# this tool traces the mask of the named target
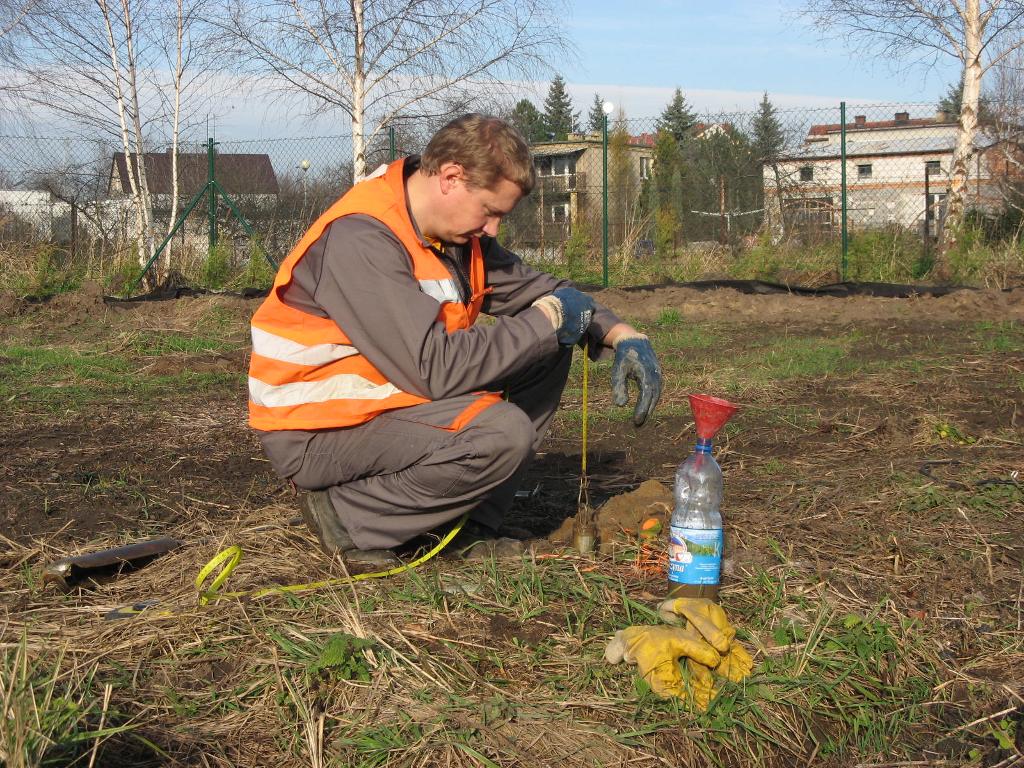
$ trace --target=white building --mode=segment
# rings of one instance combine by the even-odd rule
[[[907,112],[897,112],[893,120],[869,121],[862,114],[846,125],[846,164],[847,220],[849,229],[899,226],[935,236],[944,213],[951,164],[959,123],[945,112],[926,118],[911,118]],[[841,125],[812,125],[801,147],[782,156],[777,163],[764,165],[764,181],[770,226],[780,235],[784,228],[828,230],[840,227],[842,176]],[[970,168],[967,208],[989,208],[994,197],[988,165],[982,158],[993,142],[979,131]]]
[[[53,194],[47,191],[25,190],[0,190],[0,230],[16,233],[16,237],[45,241],[67,242],[71,239],[73,226],[73,212],[70,204],[56,199]]]

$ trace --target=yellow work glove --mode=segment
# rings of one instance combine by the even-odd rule
[[[633,626],[617,632],[606,648],[605,657],[610,664],[624,661],[637,664],[640,673],[657,695],[664,697],[676,696],[682,698],[688,696],[700,710],[706,709],[713,692],[711,669],[721,664],[721,655],[692,628],[652,626]],[[688,692],[678,661],[682,657],[686,657],[690,675]]]
[[[753,667],[753,660],[749,654],[735,639],[736,632],[719,604],[704,598],[675,598],[664,601],[659,607],[659,616],[668,623],[677,625],[687,621],[687,628],[695,631],[719,652],[722,661],[713,669],[716,673],[734,682],[742,681],[749,675]]]

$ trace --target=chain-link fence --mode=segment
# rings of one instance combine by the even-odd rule
[[[665,276],[679,276],[678,264],[691,264],[691,273],[726,270],[749,254],[823,253],[837,276],[874,279],[925,272],[943,229],[959,123],[957,117],[928,105],[854,106],[807,110],[776,110],[762,109],[673,120],[611,118],[601,130],[555,137],[533,145],[539,185],[501,225],[506,245],[537,264],[613,268],[617,283],[646,281],[659,270]],[[176,159],[167,150],[128,158],[112,140],[0,136],[0,254],[9,266],[21,258],[33,269],[66,265],[79,275],[107,280],[117,273],[123,289],[139,274],[139,267],[163,245],[153,264],[162,277],[221,285],[266,281],[270,262],[279,262],[313,220],[352,184],[352,141],[344,136],[249,141],[181,142]],[[970,153],[965,200],[970,220],[992,238],[1018,236],[1022,160],[1017,116],[988,103]],[[384,130],[367,141],[367,168],[422,149],[423,138],[412,132]],[[874,275],[880,253],[902,261],[898,268]],[[144,212],[137,203],[142,175],[150,197]],[[212,207],[209,191],[219,192]]]
[[[508,240],[523,253],[542,260],[570,260],[599,249],[607,253],[620,274],[631,263],[640,274],[652,261],[663,268],[686,255],[728,252],[735,258],[754,249],[793,253],[816,250],[830,260],[837,277],[880,279],[892,275],[919,276],[927,271],[942,235],[959,124],[958,116],[927,105],[836,106],[830,109],[759,111],[705,116],[671,126],[664,120],[611,120],[605,129],[533,145],[540,181],[536,192],[508,219]],[[1018,117],[987,103],[982,123],[970,149],[965,200],[969,224],[989,237],[1016,237],[1020,221],[1021,153]],[[886,253],[905,263],[885,268],[878,260]],[[698,267],[715,261],[697,259]]]

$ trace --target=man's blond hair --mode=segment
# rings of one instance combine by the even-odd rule
[[[421,157],[421,170],[428,175],[438,174],[443,163],[452,162],[461,165],[465,171],[470,184],[480,188],[491,189],[502,179],[515,183],[526,196],[536,184],[536,173],[528,145],[520,133],[508,123],[498,118],[475,113],[469,113],[449,122],[431,138]]]

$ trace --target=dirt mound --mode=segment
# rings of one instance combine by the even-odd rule
[[[647,518],[657,518],[662,526],[666,525],[671,514],[673,498],[671,490],[657,480],[647,480],[634,490],[608,499],[596,512],[598,532],[598,550],[603,553],[610,552],[615,541],[623,536],[636,536],[640,525]],[[572,543],[574,517],[569,517],[550,535],[549,540],[556,544],[567,545]]]
[[[597,300],[626,319],[645,325],[659,322],[732,323],[798,326],[816,325],[877,324],[906,320],[929,321],[991,321],[1024,320],[1024,290],[962,289],[941,296],[921,295],[899,298],[862,295],[834,296],[778,293],[750,294],[729,287],[704,290],[689,286],[669,285],[639,288],[610,288],[593,292]],[[85,333],[88,320],[103,319],[98,331],[108,335],[112,330],[163,329],[193,329],[212,320],[223,334],[246,333],[250,318],[263,299],[227,294],[184,295],[175,299],[125,301],[103,297],[99,284],[90,283],[74,293],[62,294],[45,301],[28,302],[12,294],[0,294],[0,317],[29,313],[53,328],[76,328]]]
[[[102,286],[96,282],[87,281],[77,291],[57,294],[47,302],[47,306],[51,311],[70,317],[80,316],[84,318],[92,315],[99,309],[104,307],[104,297]]]
[[[1007,320],[1024,318],[1024,290],[1017,289],[1010,291],[987,290],[971,291],[960,291],[935,299],[935,305],[942,310],[954,316],[966,319],[975,318],[998,318]]]
[[[31,299],[21,302],[22,311],[3,313],[3,302],[0,300],[0,317],[4,314],[13,315],[29,311],[34,317],[38,317],[51,327],[66,329],[85,325],[106,314],[106,307],[102,286],[96,282],[87,281],[76,291],[57,294],[43,299]]]
[[[697,321],[738,322],[754,321],[771,323],[806,324],[861,322],[881,322],[894,319],[1024,319],[1024,290],[959,290],[943,296],[918,296],[902,299],[858,295],[845,297],[784,294],[752,295],[728,288],[703,291],[681,285],[636,289],[607,289],[595,293],[597,300],[622,316],[642,322],[653,322],[665,318],[667,311],[674,311],[680,318]]]

